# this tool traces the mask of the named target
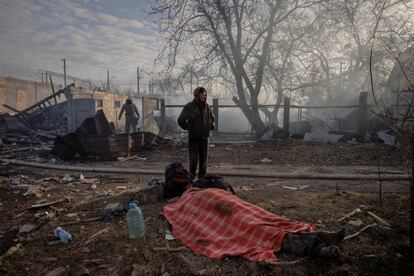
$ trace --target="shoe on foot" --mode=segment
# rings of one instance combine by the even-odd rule
[[[337,245],[344,239],[345,235],[345,228],[341,228],[340,230],[335,232],[323,231],[315,232],[315,233],[327,246],[336,245]]]
[[[337,246],[325,246],[327,247],[323,247],[319,250],[318,255],[319,257],[331,259],[338,259],[340,254],[339,247]]]

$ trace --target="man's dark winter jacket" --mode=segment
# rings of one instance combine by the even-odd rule
[[[186,104],[183,109],[178,119],[178,123],[180,127],[189,132],[189,138],[207,138],[210,134],[210,130],[214,130],[214,118],[210,107],[206,102],[201,108],[195,99],[193,101]]]

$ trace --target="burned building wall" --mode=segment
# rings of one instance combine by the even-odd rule
[[[22,110],[34,104],[40,100],[52,94],[52,89],[50,83],[42,83],[30,80],[26,80],[12,77],[4,77],[0,79],[0,113],[14,113],[10,110],[2,105],[5,104],[13,108],[18,110]],[[60,99],[59,98],[59,102],[66,100],[64,97]]]
[[[104,112],[109,122],[113,122],[116,130],[120,130],[124,124],[124,117],[118,122],[118,117],[122,104],[126,101],[127,96],[114,94],[110,92],[102,91],[93,91],[87,90],[80,88],[71,88],[71,94],[73,107],[71,113],[72,113],[71,120],[72,118],[71,126],[72,132],[80,125],[82,121],[88,117],[95,115],[96,111],[102,109]],[[81,107],[82,104],[85,108]],[[87,110],[81,110],[82,108]]]

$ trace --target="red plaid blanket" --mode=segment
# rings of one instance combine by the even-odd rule
[[[291,220],[275,215],[259,207],[245,201],[221,189],[189,189],[175,202],[165,206],[162,212],[173,227],[173,235],[180,240],[193,251],[207,256],[211,258],[219,259],[228,256],[240,256],[250,260],[276,260],[275,252],[280,251],[285,233],[289,233],[314,230],[314,225]]]

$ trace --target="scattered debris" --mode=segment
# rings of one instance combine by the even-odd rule
[[[112,227],[110,226],[101,230],[89,237],[86,241],[82,243],[82,247],[87,245],[96,239],[98,236],[111,230]]]
[[[116,216],[122,214],[126,211],[124,206],[118,202],[114,203],[108,203],[102,212],[101,216],[102,220],[107,220],[111,218],[112,216]]]
[[[26,234],[31,232],[37,228],[37,226],[32,224],[23,224],[25,225],[21,226],[18,232],[20,234]]]
[[[375,223],[368,225],[363,228],[359,231],[355,233],[345,237],[343,240],[345,241],[346,240],[351,239],[359,235],[365,231],[366,230],[372,227],[377,226],[377,224]]]
[[[273,266],[284,266],[282,267],[289,266],[295,266],[303,263],[308,260],[309,260],[309,257],[305,257],[292,261],[283,262],[277,261],[265,261],[266,264],[271,264]]]
[[[64,223],[59,224],[62,226],[64,226],[76,224],[82,224],[86,223],[93,222],[101,220],[101,217],[94,217],[96,218],[92,218],[83,220],[78,220],[70,222]]]
[[[152,250],[155,251],[163,251],[174,252],[185,251],[189,251],[189,249],[185,246],[181,246],[179,247],[174,247],[176,248],[168,247],[153,247]]]
[[[51,271],[50,271],[43,276],[59,276],[64,274],[66,270],[65,269],[64,267],[60,266],[55,269]]]
[[[150,266],[139,264],[134,264],[133,263],[132,268],[131,276],[138,276],[145,275],[149,275],[153,274],[149,267]]]
[[[69,270],[69,276],[85,276],[89,275],[89,270],[86,268],[78,264],[75,264],[71,266]]]
[[[348,221],[348,224],[355,227],[359,227],[364,224],[360,219],[356,219],[358,220],[352,220]]]
[[[164,141],[161,137],[149,132],[142,132],[114,134],[109,123],[106,118],[105,114],[102,110],[98,110],[95,116],[85,119],[75,132],[66,135],[62,137],[57,137],[54,143],[51,153],[59,157],[64,160],[72,160],[77,154],[83,157],[92,157],[104,159],[112,159],[124,156],[129,156],[143,150],[150,149],[158,145]],[[120,161],[125,161],[130,159],[125,158]]]
[[[367,211],[367,214],[374,218],[379,224],[387,227],[391,227],[391,224],[386,221],[372,212],[371,211]]]
[[[33,146],[29,146],[31,147],[22,147],[10,150],[8,150],[0,151],[0,154],[8,154],[18,152],[24,151],[28,151],[33,149],[37,147]]]
[[[66,174],[62,177],[61,182],[63,183],[67,183],[72,182],[76,179],[74,178],[69,174]]]
[[[29,185],[27,191],[22,195],[25,196],[33,195],[37,197],[41,197],[42,196],[42,192],[41,194],[42,187],[39,185]]]
[[[337,220],[337,222],[339,222],[346,219],[351,217],[355,215],[356,214],[360,213],[363,211],[359,208],[356,209],[345,215]]]
[[[72,235],[61,227],[58,227],[54,229],[53,232],[56,238],[57,237],[58,237],[60,241],[66,245],[67,244],[73,240]]]
[[[165,239],[169,241],[175,240],[175,237],[170,233],[166,233],[165,235]]]
[[[271,163],[274,161],[268,158],[263,158],[261,161],[261,163]]]
[[[14,246],[10,247],[7,251],[2,257],[5,256],[9,256],[14,254],[23,249],[23,247],[21,243],[19,243]]]
[[[17,176],[9,176],[10,182],[13,185],[20,185],[21,181],[21,176],[19,175],[15,175]]]
[[[138,159],[138,156],[136,155],[135,155],[128,157],[124,158],[120,157],[118,159],[119,163],[130,160]]]
[[[36,209],[50,206],[55,204],[60,203],[64,201],[64,199],[60,199],[55,201],[49,202],[48,202],[40,204],[35,204],[28,208],[29,209]]]
[[[309,185],[305,185],[297,187],[287,186],[281,186],[284,188],[292,190],[300,190],[305,189],[309,187]]]

